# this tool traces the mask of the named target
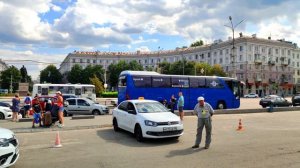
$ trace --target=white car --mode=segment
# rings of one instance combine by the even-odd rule
[[[183,125],[179,117],[171,112],[167,109],[160,103],[156,101],[150,100],[127,100],[120,103],[113,111],[113,126],[115,131],[117,131],[121,128],[134,134],[137,141],[142,141],[146,138],[167,138],[172,137],[177,138],[183,135]]]
[[[247,94],[243,97],[248,98],[256,98],[260,97],[256,94],[254,93],[251,93]]]
[[[6,107],[0,106],[0,120],[11,119],[12,117],[12,110],[8,107]]]
[[[9,130],[4,128],[0,128],[0,167],[3,168],[5,168],[14,165],[17,161],[19,157],[19,143],[13,132]]]

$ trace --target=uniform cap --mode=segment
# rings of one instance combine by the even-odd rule
[[[201,96],[196,99],[199,101],[203,100],[204,102],[204,97]]]

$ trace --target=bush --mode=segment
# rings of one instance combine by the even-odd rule
[[[118,92],[102,92],[101,97],[106,98],[117,98],[118,96]]]

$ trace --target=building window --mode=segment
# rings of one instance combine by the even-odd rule
[[[96,62],[96,60],[93,60],[94,65]]]
[[[221,50],[219,51],[220,55],[223,55],[223,50]]]
[[[242,55],[240,55],[240,61],[242,61]]]
[[[197,60],[198,59],[198,55],[195,55],[195,60]]]
[[[214,64],[217,64],[217,60],[215,58],[214,60]]]
[[[279,51],[276,47],[275,52],[277,55],[279,52]]]
[[[102,63],[102,60],[99,60],[99,63]]]
[[[299,62],[297,62],[297,67],[299,67]]]
[[[250,50],[251,52],[252,48],[249,44],[248,49],[249,52]]]
[[[87,59],[87,63],[90,63],[90,59]]]
[[[240,48],[240,51],[243,51],[243,46],[238,47]]]
[[[243,69],[243,64],[241,64],[240,67],[240,69]]]
[[[84,60],[80,59],[80,63],[83,63],[83,61]]]
[[[229,54],[229,49],[226,49],[226,54]]]
[[[76,59],[72,59],[73,63],[77,62],[76,61]]]
[[[288,50],[288,55],[290,55],[290,50]]]

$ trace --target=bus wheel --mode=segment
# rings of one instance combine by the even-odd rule
[[[217,109],[226,109],[226,106],[224,101],[219,101],[217,105]]]

